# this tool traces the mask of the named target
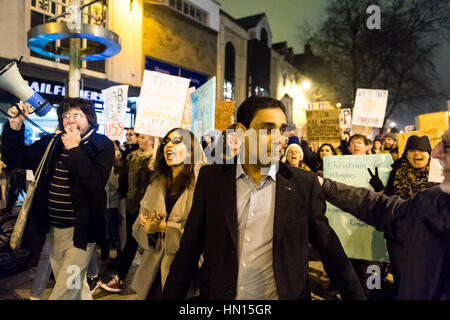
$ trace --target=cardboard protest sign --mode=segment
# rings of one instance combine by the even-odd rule
[[[308,103],[307,108],[307,110],[326,110],[331,109],[331,106],[329,101],[317,101],[319,102],[314,102]]]
[[[349,109],[340,109],[340,128],[344,130],[345,131],[351,131],[352,127],[352,118],[351,109],[347,108]]]
[[[191,94],[191,101],[192,105],[191,110],[191,117],[192,121],[191,126],[191,131],[199,138],[206,134],[209,131],[214,130],[215,120],[215,111],[216,77],[213,77],[203,85],[196,90]]]
[[[191,129],[191,96],[190,98],[191,93],[195,91],[195,87],[190,87],[187,94],[186,99],[181,126],[183,128],[189,130]]]
[[[371,261],[388,262],[389,258],[383,233],[377,231],[372,227],[368,225],[351,215],[341,210],[327,202],[327,209],[326,214],[330,225],[337,234],[346,253],[349,258],[362,259]],[[324,169],[323,173],[324,177],[353,186],[367,188],[373,190],[369,183],[370,175],[367,168],[374,172],[374,168],[377,167],[379,176],[384,185],[386,185],[391,169],[391,165],[393,161],[390,154],[377,154],[375,155],[362,155],[328,156],[324,157]]]
[[[313,111],[306,110],[306,130],[307,140],[310,142],[329,142],[340,141],[340,110],[336,109],[331,109],[329,110],[311,110]]]
[[[135,132],[159,137],[163,137],[170,129],[181,126],[188,88],[190,80],[185,78],[174,76],[152,71],[145,70],[137,109],[135,127]]]
[[[415,117],[415,121],[417,129],[424,129],[443,128],[447,128],[450,124],[450,112],[446,111],[441,111],[443,112],[438,112],[419,115]]]
[[[431,158],[430,165],[430,167],[428,181],[431,182],[441,183],[442,182],[444,178],[443,171],[443,167],[440,162],[439,159],[433,158]]]
[[[218,101],[216,102],[215,111],[215,129],[220,130],[222,131],[227,129],[228,127],[234,123],[234,115],[235,101]]]
[[[388,90],[362,89],[358,88],[356,94],[355,103],[353,111],[352,125],[356,125],[374,127],[381,128],[383,124],[388,98]]]
[[[103,119],[105,131],[105,135],[112,140],[120,140],[123,138],[123,134],[125,125],[126,112],[128,97],[128,85],[119,85],[108,88],[102,91],[104,97],[103,114]]]
[[[406,132],[402,134],[397,134],[397,141],[398,145],[399,157],[401,157],[404,151],[406,146],[407,140],[410,136],[415,135],[420,137],[424,136],[428,136],[428,137],[430,141],[431,148],[434,148],[441,140],[441,138],[445,131],[445,128],[430,128],[432,129],[427,129],[411,131],[412,132]]]

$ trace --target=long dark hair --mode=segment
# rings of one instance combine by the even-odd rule
[[[320,158],[320,152],[324,146],[329,146],[334,156],[335,155],[337,154],[333,146],[329,143],[323,143],[319,148],[317,152],[317,153],[319,156]]]
[[[202,148],[199,142],[195,136],[191,131],[181,128],[174,128],[165,135],[162,141],[164,141],[171,133],[176,132],[183,138],[182,143],[188,148],[188,155],[183,164],[183,168],[179,175],[174,179],[173,179],[171,167],[167,165],[164,155],[164,150],[165,144],[161,143],[158,148],[155,161],[155,171],[152,177],[152,181],[159,179],[164,179],[166,183],[166,195],[172,191],[172,193],[177,193],[182,191],[191,186],[195,183],[195,169],[196,161],[198,162],[202,160]]]

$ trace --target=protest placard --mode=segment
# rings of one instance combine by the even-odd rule
[[[105,131],[105,135],[112,140],[121,140],[123,137],[123,135],[125,124],[126,111],[128,98],[128,85],[117,85],[101,91],[104,97],[103,114],[103,119]]]
[[[227,129],[228,127],[234,123],[234,115],[235,101],[218,101],[216,102],[215,111],[215,129],[220,130],[222,131]]]
[[[181,126],[188,88],[190,80],[185,78],[174,76],[152,71],[145,70],[143,78],[136,116],[135,128],[135,132],[159,137],[163,137],[170,129]]]
[[[388,90],[362,89],[358,87],[356,94],[355,103],[353,111],[352,124],[356,125],[374,127],[381,128],[383,124],[388,98]]]
[[[216,83],[216,77],[213,77],[203,85],[196,90],[191,94],[191,117],[192,121],[191,126],[191,131],[199,138],[206,134],[209,131],[214,130],[215,120],[215,105]]]
[[[327,208],[326,215],[331,226],[338,236],[343,247],[348,257],[356,259],[362,259],[371,261],[388,262],[389,258],[383,233],[377,231],[372,227],[366,224],[355,217],[341,210],[327,202]],[[393,161],[390,154],[377,154],[375,155],[364,155],[328,156],[324,157],[324,169],[323,173],[324,177],[353,186],[366,188],[372,190],[374,189],[369,185],[370,175],[367,168],[371,168],[372,173],[377,166],[379,176],[384,185],[386,185],[391,169],[391,165]]]
[[[331,109],[329,110],[306,110],[306,130],[307,140],[310,142],[336,142],[340,141],[340,110],[336,109]]]
[[[181,127],[188,130],[191,130],[191,96],[190,98],[191,93],[195,91],[195,87],[190,87],[188,90],[187,96],[186,97],[186,101],[184,109]]]
[[[446,128],[450,125],[450,112],[446,111],[441,111],[443,112],[438,112],[432,113],[422,114],[415,117],[415,123],[417,128],[420,129]]]
[[[307,110],[326,110],[331,109],[331,105],[329,101],[320,101],[316,102],[312,102],[307,104]]]
[[[351,109],[347,108],[349,109],[340,109],[340,128],[345,131],[351,131],[352,125],[352,118]]]
[[[430,142],[431,148],[434,148],[441,140],[442,136],[445,132],[445,128],[432,128],[428,129],[418,130],[402,133],[404,134],[397,134],[397,141],[398,145],[399,157],[401,157],[404,151],[406,146],[407,140],[410,136],[415,135],[420,137],[424,136],[428,136]]]
[[[443,167],[440,162],[439,159],[433,158],[431,158],[430,163],[430,167],[428,181],[431,182],[440,183],[442,182],[444,178],[443,171]]]

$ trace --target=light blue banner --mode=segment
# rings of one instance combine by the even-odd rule
[[[377,231],[372,227],[327,202],[327,208],[326,215],[331,226],[338,236],[346,253],[349,258],[369,260],[370,261],[389,262],[385,239],[383,233]],[[330,156],[324,157],[324,168],[323,177],[352,186],[365,188],[373,190],[369,183],[370,175],[367,169],[370,168],[373,174],[377,166],[379,176],[384,185],[386,185],[391,170],[392,158],[390,154],[378,154],[374,155],[360,155]]]
[[[216,89],[216,77],[213,77],[203,85],[192,93],[191,94],[191,104],[192,102],[191,111],[191,130],[199,139],[208,132],[214,130],[215,120],[215,111]]]

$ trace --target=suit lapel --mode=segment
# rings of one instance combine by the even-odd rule
[[[222,204],[223,211],[229,232],[233,242],[234,246],[237,247],[238,237],[237,209],[236,192],[236,165],[224,165],[224,172],[222,181],[219,181],[220,190],[224,190],[224,192],[218,192],[219,202],[217,202]]]
[[[295,191],[296,185],[289,179],[292,175],[284,164],[280,163],[279,171],[278,172],[276,178],[275,210],[274,215],[274,228],[273,249],[274,251],[278,249],[278,246],[282,236],[284,228],[287,222],[289,214],[289,211],[292,207],[292,197]]]

